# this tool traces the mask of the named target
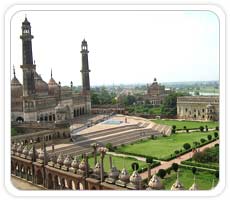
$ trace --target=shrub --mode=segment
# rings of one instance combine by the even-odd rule
[[[138,170],[139,168],[139,164],[137,162],[133,162],[131,165],[131,166],[133,170],[134,172],[134,170]]]
[[[205,131],[208,132],[208,127],[209,126],[205,125]]]
[[[215,174],[215,175],[218,180],[219,176],[219,171],[216,171]]]
[[[219,147],[219,143],[218,143],[214,145],[215,147]]]
[[[213,136],[209,135],[207,137],[209,141],[213,138],[211,137]]]
[[[175,131],[176,129],[176,125],[173,125],[172,127]]]
[[[146,163],[153,163],[153,157],[146,157]]]
[[[161,168],[158,172],[158,176],[162,179],[164,178],[166,174],[166,170],[162,169]]]
[[[196,148],[199,144],[199,142],[195,141],[194,140],[193,144]]]
[[[169,176],[171,173],[171,168],[168,168],[166,171]]]
[[[172,134],[174,134],[176,133],[176,129],[172,129],[171,133],[172,131]]]
[[[204,131],[204,127],[202,126],[200,126],[200,131],[203,132]]]
[[[180,166],[176,163],[173,163],[171,167],[176,173],[177,171],[179,167]]]
[[[214,132],[214,137],[217,138],[218,136],[218,132]]]
[[[191,147],[192,146],[188,143],[185,143],[183,146],[185,150],[189,150]]]
[[[219,126],[216,126],[216,131],[219,131]]]
[[[114,151],[114,149],[112,145],[112,143],[107,143],[105,147],[110,151]]]
[[[186,132],[189,133],[189,129],[186,129]]]
[[[203,138],[201,138],[200,141],[201,143],[205,143],[207,141]]]
[[[186,128],[188,127],[184,126],[184,130],[188,129]]]
[[[176,155],[180,153],[179,150],[175,150],[174,152]]]
[[[192,167],[192,172],[195,176],[195,174],[197,170],[197,168],[196,167]]]

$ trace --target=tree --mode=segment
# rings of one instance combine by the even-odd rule
[[[176,129],[176,125],[174,125],[173,124],[172,129]]]
[[[109,151],[114,151],[114,149],[112,143],[108,143],[107,142],[106,147]]]
[[[195,176],[195,174],[197,170],[197,168],[196,167],[192,167],[192,172]]]
[[[124,104],[127,106],[133,105],[136,101],[136,97],[132,95],[127,95],[129,96],[126,96],[124,100]]]
[[[176,163],[173,163],[171,167],[176,173],[177,171],[179,167],[180,166]]]
[[[207,137],[209,141],[213,138],[211,137],[213,136],[209,135]]]
[[[133,162],[131,165],[131,166],[133,170],[134,172],[134,170],[138,170],[139,168],[139,164],[137,162]]]
[[[166,96],[164,100],[162,105],[161,112],[162,114],[171,115],[176,115],[177,113],[177,97],[179,96],[183,96],[187,94],[181,93],[172,92],[167,96]]]
[[[146,163],[151,163],[149,164],[153,163],[153,157],[147,157],[146,159]]]
[[[163,169],[160,169],[158,172],[158,176],[162,179],[165,177],[166,173],[167,172]]]
[[[205,131],[208,132],[208,127],[209,126],[205,125]]]
[[[215,175],[218,180],[219,176],[219,171],[216,171],[215,174]]]
[[[218,133],[216,132],[214,132],[214,137],[217,138],[218,137]]]
[[[219,126],[216,126],[216,131],[219,131]]]
[[[207,141],[203,138],[201,138],[200,141],[202,143],[206,142]]]
[[[189,150],[191,147],[192,146],[188,143],[185,143],[183,146],[185,150]]]
[[[204,131],[204,127],[202,126],[200,126],[200,131],[203,132]]]

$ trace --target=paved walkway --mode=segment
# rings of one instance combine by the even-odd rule
[[[125,157],[129,157],[134,158],[140,161],[144,161],[145,163],[146,159],[147,158],[141,157],[140,157],[132,155],[123,154],[112,152],[106,152],[106,154],[113,155],[114,156]]]
[[[151,170],[151,175],[158,172],[160,168],[161,169],[166,169],[172,166],[173,163],[177,163],[180,164],[182,160],[183,161],[186,160],[192,157],[192,152],[188,152],[190,153],[187,153],[177,158],[173,159],[169,161],[161,161],[161,165],[156,167],[152,169]],[[199,151],[203,151],[205,148],[212,147],[216,144],[219,143],[219,140],[217,140],[213,142],[206,145],[203,145],[205,146],[199,148]],[[147,171],[140,174],[143,180],[144,179],[148,178],[148,172]]]

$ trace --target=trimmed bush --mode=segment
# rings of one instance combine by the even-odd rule
[[[151,163],[149,164],[153,163],[153,157],[146,157],[146,163]]]
[[[202,126],[200,126],[200,131],[203,132],[204,131],[204,127]]]
[[[214,132],[214,137],[217,138],[218,136],[218,132]]]
[[[131,165],[131,166],[133,170],[134,172],[134,170],[138,170],[139,168],[139,164],[137,162],[133,162]]]
[[[209,135],[207,137],[209,141],[213,138],[211,137],[213,136]]]
[[[173,124],[172,129],[176,130],[176,125],[174,125]]]
[[[216,126],[216,131],[219,131],[219,126]]]
[[[176,173],[177,171],[179,167],[180,166],[176,163],[173,163],[171,167]]]
[[[104,146],[110,151],[114,151],[114,149],[112,145],[112,143],[108,143]]]
[[[166,174],[166,170],[162,169],[160,169],[157,174],[158,174],[158,175],[162,180],[164,178]]]
[[[176,151],[173,153],[178,154],[180,153],[179,150],[174,150]]]
[[[200,141],[201,143],[205,143],[207,141],[203,138],[201,138]]]
[[[191,145],[189,143],[185,143],[183,146],[185,150],[187,150],[191,148]]]
[[[197,168],[196,167],[192,167],[192,172],[194,176],[197,170]]]

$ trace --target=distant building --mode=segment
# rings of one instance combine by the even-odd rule
[[[218,121],[219,119],[219,96],[184,96],[182,97],[178,97],[177,100],[177,114],[178,118],[182,119],[199,120],[211,120]]]
[[[158,106],[162,104],[165,98],[170,92],[170,90],[166,90],[164,85],[161,85],[158,83],[156,78],[154,78],[154,82],[150,85],[147,85],[147,94],[143,95],[138,102],[139,103],[148,103],[153,105]]]

